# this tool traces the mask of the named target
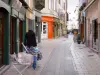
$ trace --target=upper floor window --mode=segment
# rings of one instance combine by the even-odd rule
[[[52,0],[49,0],[49,9],[52,9]]]
[[[54,10],[56,10],[56,0],[54,0]]]

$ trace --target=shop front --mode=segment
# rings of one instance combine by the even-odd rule
[[[53,24],[54,18],[50,16],[42,16],[42,26],[41,30],[42,28],[41,39],[52,39],[53,37]]]
[[[24,35],[26,31],[25,30],[26,25],[25,24],[25,11],[26,13],[25,9],[22,10],[23,7],[21,2],[18,0],[10,0],[7,4],[5,0],[4,1],[0,0],[0,67],[4,65],[9,65],[10,61],[9,53],[12,54],[14,54],[14,52],[17,53],[19,52],[19,47],[21,46],[20,42],[21,40],[21,43],[24,41]],[[21,37],[18,36],[22,35],[21,36]],[[22,11],[19,10],[21,9]],[[11,3],[11,7],[10,5]]]
[[[98,37],[99,33],[98,27],[99,29],[98,21],[98,17],[99,19],[98,14],[98,7],[97,3],[98,5],[98,0],[95,1],[95,2],[91,4],[91,5],[86,11],[86,30],[84,31],[88,31],[86,33],[86,42],[88,47],[96,52],[99,52],[99,35]]]
[[[0,1],[0,66],[1,68],[4,64],[5,65],[9,64],[9,49],[10,51],[9,44],[10,43],[9,38],[10,37],[9,35],[10,31],[9,33],[10,25],[9,23],[10,19],[9,20],[10,16],[9,14],[10,12],[10,7],[4,3],[5,2]]]

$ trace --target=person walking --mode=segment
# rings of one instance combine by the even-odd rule
[[[39,50],[37,47],[36,38],[35,33],[31,30],[29,30],[25,35],[24,45],[25,45],[29,53],[33,55],[33,64],[32,65],[33,69],[35,69],[37,64],[37,59],[38,55],[37,57]]]
[[[38,48],[36,48],[37,46],[36,37],[34,32],[31,30],[29,30],[25,35],[24,45],[25,45],[28,51],[33,52]]]
[[[25,35],[24,45],[29,47],[30,49],[31,46],[36,47],[37,45],[35,33],[31,30],[29,30]]]
[[[73,36],[74,44],[77,40],[77,33],[78,32],[74,31],[74,38]]]

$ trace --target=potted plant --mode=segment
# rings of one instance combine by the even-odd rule
[[[81,42],[81,38],[79,33],[77,36],[77,43],[80,44]]]

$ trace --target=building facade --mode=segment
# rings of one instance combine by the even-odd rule
[[[44,7],[45,1],[43,0],[39,1],[41,0],[28,0],[27,3],[29,6],[28,10],[26,12],[26,32],[28,32],[28,30],[33,30],[34,31],[36,35],[37,43],[40,43],[41,41],[41,14],[40,9],[41,11]]]
[[[21,44],[23,41],[24,43],[24,37],[26,32],[31,29],[32,30],[35,32],[38,32],[34,30],[36,30],[36,20],[35,15],[39,12],[36,12],[34,13],[36,7],[40,7],[36,9],[40,10],[38,11],[40,12],[40,11],[43,7],[43,5],[46,3],[44,2],[46,1],[42,0],[41,1],[39,0],[0,0],[0,67],[2,67],[4,65],[9,65],[10,63],[10,56],[8,55],[13,54],[15,54],[13,53],[18,54],[19,52],[23,52],[23,48]],[[40,20],[42,19],[37,19],[37,23],[39,22],[40,25],[39,26],[37,30],[40,32],[41,32],[41,25]],[[39,38],[41,34],[38,34],[38,36]],[[43,4],[42,6],[41,2],[42,1]],[[38,40],[40,43],[40,38]],[[42,13],[38,14],[40,15]]]
[[[34,31],[36,35],[37,43],[40,43],[41,41],[41,12],[40,11],[44,8],[45,0],[28,0],[28,2],[27,2],[29,6],[30,9],[27,10],[26,15],[26,31],[31,30],[33,30]]]
[[[35,17],[35,24],[34,29],[36,33],[37,42],[40,43],[41,41],[41,32],[42,28],[41,30],[42,24],[42,16],[40,15],[42,15],[41,11],[45,6],[45,0],[34,0],[34,4],[35,6],[34,7],[35,11],[34,9]]]
[[[65,32],[66,30],[66,21],[67,23],[66,18],[67,18],[66,15],[67,17],[66,11],[67,13],[66,0],[45,0],[45,8],[44,8],[41,10],[42,14],[42,29],[41,38],[44,39],[50,39],[60,36],[65,33],[67,32]]]
[[[28,7],[27,3],[23,0],[19,1],[21,0],[0,0],[0,66],[4,65],[8,65],[10,62],[9,52],[11,54],[17,53],[15,54],[18,54],[18,52],[22,52],[23,50],[21,44],[24,40],[24,36],[26,31],[25,27],[26,29],[25,20],[25,14]]]
[[[84,36],[86,45],[93,50],[97,52],[100,52],[100,46],[99,48],[100,44],[100,29],[99,25],[100,19],[99,13],[100,11],[99,6],[100,0],[86,0],[86,4],[84,8],[82,10],[83,15],[84,29]],[[82,31],[82,28],[81,29]]]

